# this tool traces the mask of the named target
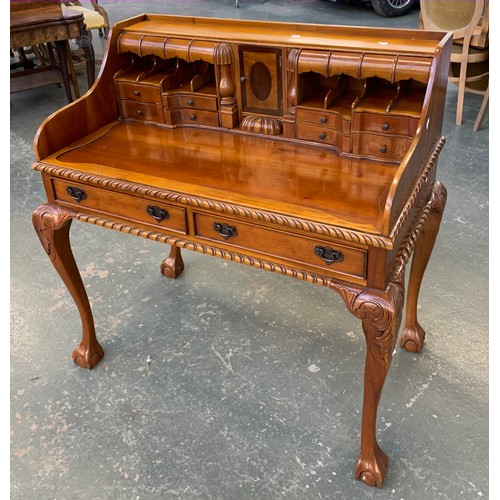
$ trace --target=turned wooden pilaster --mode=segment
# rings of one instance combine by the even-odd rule
[[[435,180],[430,198],[424,209],[416,230],[419,234],[416,240],[408,286],[405,329],[400,344],[402,348],[412,352],[421,352],[423,347],[425,336],[425,332],[418,322],[417,317],[417,309],[419,293],[425,270],[429,261],[436,239],[439,229],[447,198],[447,192],[445,186],[439,182]]]
[[[184,264],[181,253],[181,249],[175,246],[171,246],[171,250],[168,258],[163,261],[160,266],[160,270],[162,275],[168,278],[175,279],[180,276],[184,269]]]
[[[367,346],[365,365],[363,407],[361,433],[361,449],[359,459],[355,469],[355,477],[368,485],[381,487],[387,470],[388,458],[378,444],[376,437],[376,429],[377,411],[380,398],[392,357],[401,320],[404,297],[404,278],[401,273],[384,291],[374,289],[358,290],[340,286],[338,290],[352,313],[362,320],[362,324]]]
[[[77,306],[82,322],[82,339],[80,344],[74,351],[72,355],[74,362],[83,368],[93,368],[104,355],[104,351],[96,339],[93,318],[87,294],[71,249],[69,235],[72,218],[71,214],[62,210],[58,206],[47,203],[40,206],[34,210],[32,217],[34,227],[43,247],[71,295]]]

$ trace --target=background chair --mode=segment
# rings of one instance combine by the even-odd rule
[[[432,30],[449,31],[453,32],[453,40],[449,80],[458,86],[458,93],[456,119],[457,126],[462,124],[463,107],[465,92],[483,95],[483,103],[474,127],[475,131],[480,127],[488,101],[489,71],[489,0],[421,0],[421,25],[423,29]]]

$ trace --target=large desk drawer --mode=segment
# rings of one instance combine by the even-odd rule
[[[184,234],[187,233],[186,214],[183,208],[163,203],[159,200],[150,200],[132,195],[110,191],[99,187],[89,186],[58,179],[53,179],[52,183],[54,194],[56,200],[83,212],[87,210],[101,213],[106,216],[148,224],[159,229],[164,229]]]
[[[331,276],[344,274],[363,280],[366,276],[366,251],[331,242],[324,241],[313,237],[302,236],[234,220],[201,213],[195,213],[195,233],[196,237],[280,258],[298,263],[302,269],[305,266],[315,272]]]

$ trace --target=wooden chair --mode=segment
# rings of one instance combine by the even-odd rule
[[[453,31],[454,42],[452,48],[449,81],[458,85],[456,124],[462,125],[463,105],[465,92],[483,95],[483,104],[473,129],[477,130],[481,124],[488,101],[489,65],[489,0],[456,0],[451,2],[447,0],[421,0],[421,26],[427,30]]]

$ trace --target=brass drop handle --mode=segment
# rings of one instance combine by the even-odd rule
[[[382,130],[387,131],[388,131],[390,127],[389,122],[388,124],[387,122],[382,125]]]
[[[161,222],[169,218],[169,214],[168,211],[162,208],[155,205],[148,205],[147,208],[147,213],[153,217],[157,222]]]
[[[335,262],[341,262],[345,259],[343,253],[328,246],[323,246],[317,245],[314,250],[315,255],[319,256],[328,266]]]
[[[78,188],[70,186],[69,185],[66,189],[67,193],[75,200],[79,203],[83,200],[85,200],[87,197],[86,193],[82,190]]]
[[[213,229],[221,236],[226,240],[227,240],[232,237],[236,237],[238,235],[237,228],[228,224],[224,223],[216,222],[213,225]]]
[[[387,153],[387,147],[386,145],[382,145],[380,148],[380,152],[383,153]]]

